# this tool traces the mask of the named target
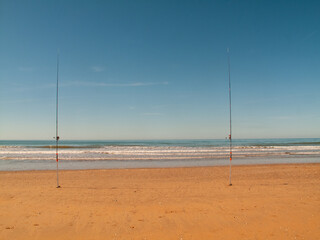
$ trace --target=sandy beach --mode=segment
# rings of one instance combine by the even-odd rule
[[[61,171],[60,176],[61,189],[56,188],[56,171],[0,172],[0,239],[152,239],[304,239],[320,239],[320,164],[281,165],[237,166],[233,167],[233,186],[228,186],[228,167],[171,168],[153,169],[91,170]]]

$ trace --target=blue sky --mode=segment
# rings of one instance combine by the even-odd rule
[[[24,1],[0,0],[0,139],[51,139],[55,134],[55,93],[57,49],[60,49],[60,139],[214,139],[225,138],[228,134],[228,73],[226,48],[230,47],[233,112],[233,138],[244,138],[320,137],[320,1],[97,1]]]

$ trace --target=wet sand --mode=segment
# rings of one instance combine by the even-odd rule
[[[60,171],[60,188],[56,189],[56,171],[0,172],[0,239],[152,239],[302,239],[320,239],[320,164],[288,164],[284,165],[233,166],[233,186],[228,186],[229,167],[167,168],[149,169],[86,170]]]

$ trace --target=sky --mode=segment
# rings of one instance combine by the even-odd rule
[[[320,136],[320,1],[202,1],[154,1],[150,0],[80,1],[34,1],[0,0],[0,140],[49,140],[55,137],[57,57],[59,51],[59,135],[61,139],[116,140],[125,139],[222,139],[229,135],[228,60],[226,48],[230,48],[230,57],[232,92],[232,138],[315,138]]]

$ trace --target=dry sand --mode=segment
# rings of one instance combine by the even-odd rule
[[[234,166],[233,171],[233,186],[228,187],[228,167],[153,169],[107,170],[61,171],[60,180],[62,188],[55,189],[56,176],[54,171],[0,172],[0,240],[39,239],[170,239],[278,239],[320,239],[320,164],[293,165]]]

